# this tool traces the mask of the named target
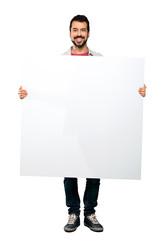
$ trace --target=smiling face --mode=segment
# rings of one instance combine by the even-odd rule
[[[89,35],[89,33],[87,29],[87,24],[88,23],[84,22],[73,21],[72,24],[70,34],[71,41],[72,41],[74,45],[80,49],[81,48],[85,45],[88,39]]]

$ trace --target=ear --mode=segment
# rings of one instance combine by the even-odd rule
[[[88,39],[90,36],[90,32],[88,32]]]
[[[69,35],[71,39],[71,31],[69,31]]]

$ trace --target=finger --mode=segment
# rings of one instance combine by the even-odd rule
[[[141,94],[142,96],[147,94],[144,92],[140,92],[140,96]]]
[[[22,88],[22,86],[20,86],[19,90],[23,89]]]
[[[19,94],[28,94],[26,90],[21,90],[20,89]]]
[[[24,90],[20,90],[19,92],[24,94],[28,92]]]
[[[144,85],[145,90],[147,88],[145,84]]]
[[[143,88],[142,90],[139,90],[139,93],[142,95],[146,94],[146,92]]]
[[[23,98],[27,96],[24,94],[20,94],[20,98]]]

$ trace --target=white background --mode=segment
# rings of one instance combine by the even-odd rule
[[[88,56],[84,58],[80,57],[62,56],[50,57],[42,55],[38,56],[26,56],[22,63],[22,76],[23,82],[29,94],[26,99],[22,101],[21,161],[20,164],[21,168],[20,172],[22,176],[52,176],[54,177],[75,176],[83,178],[134,179],[141,179],[142,130],[143,108],[143,98],[138,92],[139,86],[144,85],[144,59],[140,58],[100,57],[93,58]],[[113,96],[112,88],[116,95]]]
[[[145,57],[145,82],[147,86],[147,95],[144,101],[143,132],[142,181],[122,180],[102,180],[100,190],[97,212],[98,218],[104,227],[105,231],[98,234],[99,239],[117,240],[148,239],[159,240],[160,204],[159,188],[160,176],[160,163],[159,143],[160,127],[159,105],[160,99],[159,95],[160,77],[159,69],[160,63],[160,38],[159,33],[160,9],[158,0],[133,0],[122,0],[83,1],[77,2],[72,0],[64,1],[37,1],[33,0],[23,1],[17,1],[1,0],[0,5],[0,105],[1,109],[0,128],[0,239],[7,240],[12,238],[21,239],[54,239],[56,234],[56,239],[78,239],[90,237],[97,239],[97,233],[92,232],[83,226],[83,216],[81,220],[82,224],[75,233],[67,234],[62,230],[67,221],[67,210],[65,206],[65,198],[62,178],[24,177],[20,177],[20,128],[21,102],[18,98],[17,92],[22,80],[20,76],[21,56],[25,54],[60,54],[67,50],[71,44],[68,35],[68,25],[72,17],[78,14],[86,14],[91,23],[91,34],[88,44],[90,48],[107,56]],[[80,179],[79,190],[82,197],[85,184],[85,179]]]

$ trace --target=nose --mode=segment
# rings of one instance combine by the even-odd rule
[[[79,36],[83,36],[83,30],[82,29],[78,29],[77,32],[78,37]]]
[[[78,30],[78,36],[81,36],[81,30]]]

